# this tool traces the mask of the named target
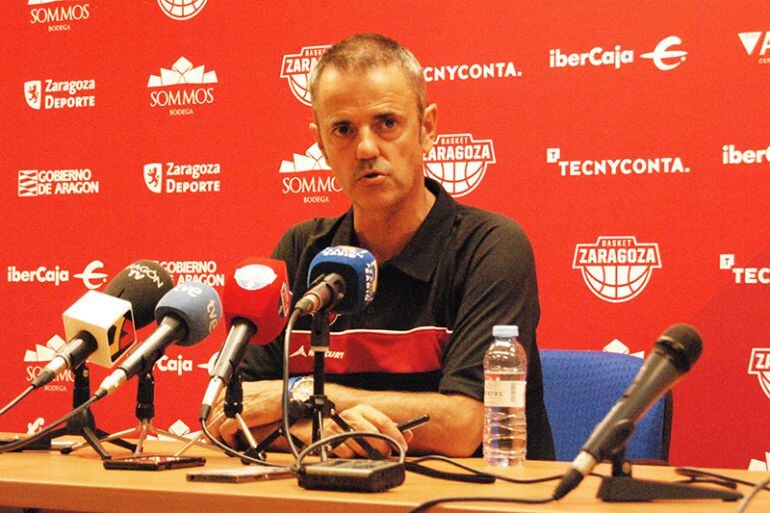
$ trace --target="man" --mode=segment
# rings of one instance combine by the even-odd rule
[[[396,42],[379,35],[366,34],[349,37],[324,53],[309,80],[315,118],[310,127],[326,160],[353,207],[339,219],[314,219],[291,228],[278,244],[273,256],[287,261],[295,301],[305,293],[309,262],[319,251],[334,244],[366,247],[380,263],[377,297],[363,313],[341,316],[332,323],[331,350],[343,357],[327,361],[328,381],[326,392],[348,424],[357,430],[378,431],[394,438],[414,453],[442,453],[454,457],[471,455],[480,447],[483,424],[483,383],[482,360],[495,324],[517,324],[528,355],[529,370],[527,391],[528,459],[554,459],[553,444],[542,395],[542,378],[535,338],[539,309],[533,256],[528,240],[518,224],[502,216],[457,204],[438,183],[423,177],[423,156],[431,149],[436,133],[436,104],[426,105],[422,68],[411,53]],[[265,347],[251,347],[243,363],[247,379],[263,381],[244,382],[244,419],[260,437],[276,426],[280,416],[280,378],[282,340]],[[304,342],[308,334],[294,334],[290,360],[293,373],[309,371]],[[237,425],[218,414],[210,427],[229,443],[236,443]],[[394,424],[428,413],[431,421],[413,432],[400,433]],[[353,441],[336,449],[340,456],[364,455],[363,449]],[[296,435],[309,440],[308,421],[296,425]],[[380,450],[389,450],[380,440],[371,443]],[[308,321],[303,319],[296,329],[307,329]],[[340,431],[329,421],[326,432]]]

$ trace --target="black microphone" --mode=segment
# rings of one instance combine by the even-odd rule
[[[700,356],[702,348],[702,339],[692,327],[685,325],[675,325],[666,330],[658,339],[652,352],[629,387],[601,423],[597,425],[553,494],[554,500],[559,500],[577,486],[585,476],[589,474],[598,463],[622,449],[633,432],[636,423],[658,399],[670,389],[694,364]]]
[[[142,328],[154,320],[153,311],[158,302],[173,286],[171,276],[156,262],[149,260],[140,260],[126,267],[108,284],[103,293],[90,291],[64,313],[64,322],[69,341],[42,370],[30,386],[34,388],[42,387],[66,370],[76,368],[87,361],[106,367],[112,367],[135,342],[134,331]]]

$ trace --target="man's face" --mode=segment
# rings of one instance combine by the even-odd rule
[[[420,120],[416,95],[397,63],[373,68],[364,72],[345,72],[332,67],[325,69],[320,78],[316,96],[313,101],[317,124],[311,124],[311,128],[340,186],[358,211],[391,211],[424,195],[423,174],[423,153],[429,151],[432,146],[435,129],[435,105],[428,106]]]

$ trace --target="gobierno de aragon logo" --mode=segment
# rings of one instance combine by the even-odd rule
[[[572,268],[581,270],[585,284],[595,296],[605,301],[615,303],[630,301],[639,295],[649,283],[653,270],[661,267],[661,259],[657,243],[638,243],[635,236],[600,236],[595,243],[577,244]]]

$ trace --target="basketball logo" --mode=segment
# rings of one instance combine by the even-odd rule
[[[442,134],[437,137],[433,146],[424,161],[424,172],[425,176],[439,181],[450,195],[454,197],[465,196],[474,190],[481,182],[484,177],[488,165],[496,163],[493,144],[491,140],[475,140],[471,134]]]
[[[180,21],[187,20],[195,16],[200,13],[208,0],[157,0],[159,6],[164,14],[173,19]]]
[[[753,348],[752,351],[748,374],[757,376],[761,387],[766,396],[770,399],[770,348]]]
[[[604,236],[598,238],[596,244],[577,244],[573,262],[573,269],[580,269],[585,283],[593,294],[605,301],[616,303],[625,302],[635,298],[643,291],[649,282],[653,269],[662,267],[657,243],[637,243],[636,238],[632,236]]]
[[[311,106],[311,97],[309,89],[309,75],[315,65],[322,55],[331,45],[322,45],[320,46],[303,47],[300,53],[284,55],[283,59],[280,78],[286,78],[289,84],[292,94],[304,105]]]

